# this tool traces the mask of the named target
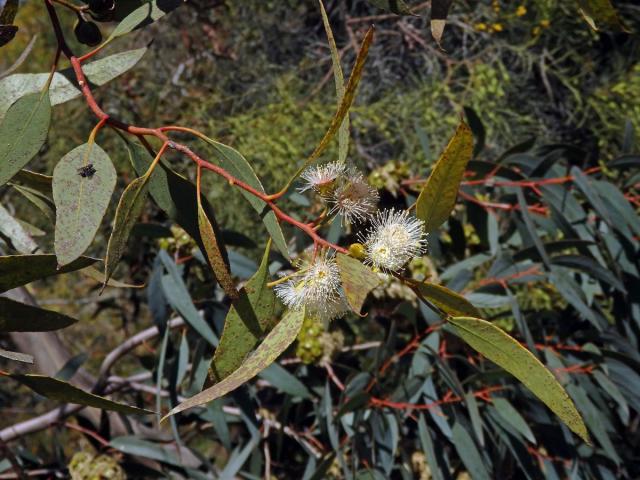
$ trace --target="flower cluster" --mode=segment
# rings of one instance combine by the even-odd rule
[[[408,211],[400,211],[391,209],[377,213],[372,222],[371,226],[365,235],[361,235],[360,239],[364,245],[365,262],[378,270],[393,272],[398,272],[413,258],[422,254],[427,246],[422,221],[410,216]]]
[[[354,168],[347,168],[343,162],[332,162],[307,168],[301,176],[306,183],[299,189],[300,193],[310,190],[315,192],[331,207],[330,214],[340,214],[345,222],[352,223],[365,220],[375,212],[378,200],[378,191],[369,185],[362,173]]]
[[[334,257],[324,253],[316,257],[314,261],[297,272],[285,282],[275,286],[275,292],[285,305],[293,309],[306,308],[307,315],[314,317],[325,322],[338,318],[348,311],[348,306],[342,288],[339,269]]]

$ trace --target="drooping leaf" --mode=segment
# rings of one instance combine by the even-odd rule
[[[342,125],[345,118],[348,113],[355,98],[356,91],[363,73],[364,67],[373,38],[374,30],[372,26],[367,32],[363,40],[353,68],[344,91],[341,101],[333,118],[325,134],[315,149],[309,157],[288,182],[287,189],[295,180],[307,167],[315,162],[325,150]]]
[[[380,285],[381,281],[379,276],[357,259],[343,254],[338,254],[336,259],[340,272],[343,287],[347,300],[353,311],[359,314],[368,294],[374,289]]]
[[[481,119],[473,108],[465,106],[464,109],[466,119],[474,137],[475,141],[473,152],[473,157],[477,157],[481,153],[484,148],[486,139],[486,131]],[[495,163],[492,169],[496,168]]]
[[[3,5],[0,9],[0,24],[4,24],[4,25],[13,23],[17,14],[19,7],[19,0],[6,0]]]
[[[133,67],[139,61],[146,51],[146,47],[129,51],[117,53],[83,65],[83,70],[89,82],[96,86],[102,86]],[[49,72],[40,74],[14,74],[0,79],[0,121],[4,118],[10,106],[20,98],[33,93],[39,93],[43,88],[49,76]],[[69,68],[55,73],[49,89],[50,102],[52,106],[67,102],[82,95],[81,91],[74,80],[73,69]]]
[[[79,273],[100,283],[100,284],[104,284],[104,273],[95,268],[90,266],[79,271]],[[117,288],[134,288],[136,289],[145,288],[146,284],[131,284],[123,282],[110,278],[106,283],[107,286]]]
[[[201,195],[198,195],[197,202],[199,230],[203,243],[208,262],[213,272],[216,279],[227,295],[234,300],[238,298],[238,292],[231,276],[228,255],[219,229],[215,228],[209,219],[202,203]]]
[[[43,309],[12,300],[4,297],[0,297],[0,332],[4,333],[11,332],[41,332],[57,330],[64,328],[77,322],[78,321],[66,315],[53,311]]]
[[[403,279],[404,282],[412,288],[419,298],[424,299],[432,303],[450,315],[457,316],[470,316],[479,317],[480,313],[477,308],[461,295],[443,286],[426,281],[420,282],[409,279]]]
[[[104,285],[108,282],[125,250],[130,233],[141,213],[148,197],[148,188],[149,176],[144,175],[141,177],[137,178],[130,183],[123,192],[116,210],[113,229],[109,238],[105,260],[105,266]]]
[[[260,378],[267,381],[277,389],[290,395],[308,399],[313,397],[306,385],[283,367],[277,363],[273,363],[259,374]]]
[[[14,249],[23,254],[30,254],[34,252],[38,249],[38,245],[34,241],[29,232],[18,219],[14,218],[0,203],[0,234],[9,239]]]
[[[626,289],[623,282],[615,276],[613,272],[600,265],[596,260],[585,256],[577,255],[560,255],[551,258],[552,265],[553,264],[575,269],[582,271],[593,278],[607,283],[621,292],[626,293]]]
[[[446,20],[453,0],[432,0],[431,9],[431,16],[430,23],[432,36],[438,45],[440,45],[445,26],[446,26]]]
[[[485,466],[483,459],[479,452],[475,443],[470,435],[464,427],[457,421],[452,428],[452,441],[463,463],[470,475],[475,480],[490,480],[491,477]]]
[[[81,257],[59,269],[57,267],[56,256],[52,254],[36,254],[32,255],[22,255],[0,256],[0,293],[29,283],[33,281],[51,276],[70,272],[82,269],[89,266],[98,261],[97,259],[86,257]]]
[[[211,145],[221,166],[235,177],[262,193],[266,192],[255,172],[247,160],[236,150],[228,146],[206,137],[205,141]],[[240,189],[241,193],[260,216],[276,247],[287,258],[289,258],[289,253],[283,233],[275,213],[271,210],[264,201],[247,191]]]
[[[533,444],[537,443],[536,439],[533,433],[522,416],[514,406],[507,400],[503,398],[497,397],[492,400],[493,405],[497,410],[499,415],[526,439]]]
[[[324,26],[331,54],[333,72],[338,103],[339,106],[345,93],[344,76],[340,61],[340,56],[326,11],[322,0],[319,0],[320,7]],[[349,148],[349,126],[350,124],[349,113],[347,112],[338,132],[338,140],[339,144],[338,151],[338,161],[343,163],[346,162]]]
[[[609,0],[577,0],[580,7],[580,12],[589,25],[594,30],[607,30],[617,32],[624,31],[628,31],[626,27],[620,18],[616,10]]]
[[[588,434],[584,423],[569,396],[553,375],[538,359],[519,343],[499,328],[485,320],[469,317],[457,317],[447,319],[453,325],[460,336],[472,347],[480,353],[513,375],[525,385],[563,421],[566,425],[586,442],[589,442]]]
[[[209,370],[209,382],[218,382],[239,368],[245,358],[267,332],[272,320],[275,302],[275,296],[272,289],[267,286],[270,242],[266,249],[257,272],[249,279],[244,287],[240,290],[239,295],[230,308],[226,318],[221,339],[212,359]]]
[[[48,91],[31,93],[23,96],[9,107],[0,125],[0,186],[5,184],[35,156],[46,141],[51,119],[51,104]]]
[[[35,374],[12,374],[11,377],[37,393],[47,398],[61,402],[77,404],[127,414],[151,414],[155,412],[118,403],[108,399],[85,391],[66,382],[47,376]]]
[[[287,311],[280,321],[271,331],[260,345],[246,359],[239,368],[230,375],[218,383],[204,390],[198,394],[184,401],[170,411],[163,419],[193,407],[207,403],[223,396],[237,388],[254,377],[277,359],[293,342],[299,333],[304,317],[304,310]]]
[[[52,196],[52,177],[50,176],[34,172],[24,169],[22,169],[13,176],[12,183],[18,183],[21,185],[37,191],[44,196],[51,198]]]
[[[460,184],[466,167],[473,154],[473,137],[470,129],[465,123],[461,122],[432,171],[418,198],[416,206],[416,216],[425,222],[425,232],[430,232],[439,227],[448,217],[455,205]]]
[[[53,221],[55,217],[55,206],[51,200],[36,190],[31,189],[28,187],[21,186],[10,183],[10,185],[43,213],[47,218],[49,220]]]
[[[53,173],[53,195],[56,208],[55,240],[54,247],[59,265],[66,265],[81,256],[90,245],[102,221],[116,184],[116,171],[107,153],[96,144],[82,144],[66,154],[57,164]],[[82,176],[79,170],[91,164],[95,173]]]

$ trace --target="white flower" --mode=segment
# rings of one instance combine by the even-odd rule
[[[343,162],[331,162],[322,165],[318,165],[309,167],[301,174],[301,178],[305,180],[306,184],[299,188],[299,192],[304,192],[311,189],[322,196],[327,196],[332,193],[335,181],[345,174],[346,168]]]
[[[369,185],[363,175],[355,170],[351,170],[340,185],[334,192],[331,201],[333,205],[331,212],[333,214],[337,212],[342,215],[343,220],[349,223],[363,220],[370,216],[375,210],[379,198],[377,190]]]
[[[348,308],[342,292],[339,268],[334,258],[325,253],[317,257],[313,263],[286,282],[275,286],[275,292],[285,305],[292,309],[298,309],[305,307],[310,314],[327,322],[345,313]]]
[[[372,225],[363,241],[365,248],[366,262],[376,268],[392,272],[397,272],[403,268],[409,260],[423,253],[426,246],[426,240],[423,228],[424,222],[408,215],[409,211],[399,211],[391,209],[383,212],[378,212],[372,223]]]

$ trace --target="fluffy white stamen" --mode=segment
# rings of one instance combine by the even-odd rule
[[[338,266],[334,258],[325,254],[320,256],[310,265],[301,271],[297,277],[275,286],[275,292],[285,305],[293,309],[306,307],[310,314],[327,321],[331,320],[345,313],[346,302],[342,294],[340,275]]]
[[[335,191],[331,200],[333,207],[331,211],[332,214],[339,213],[345,222],[352,223],[366,219],[374,212],[379,198],[377,190],[370,186],[362,174],[355,170],[351,170],[341,184]]]
[[[423,253],[426,246],[426,240],[422,221],[410,216],[408,211],[397,211],[392,209],[382,212],[378,212],[372,223],[371,227],[368,231],[366,237],[362,239],[364,244],[366,257],[365,262],[378,269],[393,272],[399,272],[409,260]]]
[[[299,188],[299,192],[304,192],[311,189],[323,196],[331,193],[333,183],[338,179],[345,174],[346,168],[344,163],[336,162],[331,162],[321,165],[317,165],[309,167],[301,174],[301,178],[306,182],[303,186]]]

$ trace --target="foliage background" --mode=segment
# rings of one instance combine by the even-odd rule
[[[465,186],[465,199],[440,234],[430,239],[430,258],[411,266],[415,276],[429,276],[469,295],[490,319],[534,347],[541,359],[561,376],[592,432],[594,447],[579,444],[524,388],[472,355],[456,338],[440,329],[434,316],[398,285],[392,284],[369,300],[367,318],[348,318],[331,327],[331,337],[320,337],[321,328],[308,324],[296,349],[284,357],[290,361],[223,402],[228,408],[240,408],[245,417],[221,415],[222,402],[201,412],[181,416],[174,427],[136,434],[137,445],[174,454],[178,444],[196,458],[188,470],[152,456],[146,463],[64,425],[20,440],[11,448],[27,467],[65,468],[83,459],[73,455],[106,453],[109,466],[134,478],[173,475],[264,475],[267,450],[275,478],[352,478],[450,478],[470,473],[473,478],[631,478],[638,477],[639,354],[637,147],[632,138],[640,127],[640,43],[636,34],[592,32],[570,2],[456,2],[440,50],[428,35],[428,4],[417,18],[392,16],[364,1],[326,2],[345,69],[356,55],[352,44],[370,24],[360,17],[376,16],[377,34],[353,113],[351,159],[371,173],[369,179],[383,191],[383,204],[407,206],[415,199],[409,179],[424,178],[457,124],[462,107],[472,108],[485,127],[485,147],[470,170],[480,179],[489,172],[486,161],[505,165],[495,181],[573,177],[559,184],[524,190],[519,209],[487,209],[487,202],[518,205],[517,186]],[[330,56],[315,2],[200,2],[190,3],[111,49],[117,51],[154,41],[138,66],[98,92],[102,105],[122,118],[144,124],[187,124],[235,147],[249,159],[269,192],[282,185],[321,137],[335,106]],[[153,323],[146,290],[111,290],[98,298],[95,282],[72,273],[32,285],[40,304],[78,317],[82,323],[60,333],[72,354],[87,354],[83,367],[94,373],[107,353],[133,333]],[[238,278],[247,278],[256,268],[264,246],[256,215],[236,192],[209,176],[205,190],[224,229],[244,234],[231,259]],[[56,122],[47,146],[29,168],[49,175],[60,156],[85,140],[94,123],[81,99],[54,109]],[[40,2],[27,2],[19,11],[17,40],[2,48],[1,71],[9,65],[35,33],[37,44],[21,71],[47,71],[54,42]],[[159,249],[165,249],[181,262],[193,246],[179,234],[159,239],[142,228],[117,275],[138,283],[148,282]],[[4,380],[0,386],[3,426],[51,409],[54,405]],[[195,304],[220,326],[220,295],[211,293],[211,279],[195,259],[184,263],[184,276]],[[187,340],[190,363],[198,364],[198,338],[171,334],[164,368],[170,392],[189,392],[189,379],[179,388],[170,380],[184,357],[182,346]],[[118,366],[119,376],[158,369],[159,342],[139,349]],[[13,190],[2,190],[2,202],[18,217],[47,232],[47,220]],[[99,141],[115,161],[122,189],[134,176],[119,137],[105,132]],[[255,433],[252,420],[257,413],[318,442],[311,450],[278,428]],[[630,31],[638,32],[640,8],[632,2],[615,2]],[[342,352],[323,364],[319,354],[328,344],[338,348],[381,342],[376,348]],[[600,166],[590,187],[581,187],[571,166],[586,171]],[[316,207],[293,195],[287,206],[303,216]],[[109,228],[106,221],[90,253],[102,256]],[[545,215],[522,215],[522,202],[544,207]],[[162,214],[149,209],[142,222],[167,225]],[[176,156],[171,165],[193,179],[188,163]],[[541,238],[552,257],[550,265],[543,263],[536,238]],[[128,392],[128,399],[152,402],[153,394]],[[532,137],[536,143],[505,156],[504,152]],[[52,234],[38,238],[45,251],[51,251]],[[630,202],[628,209],[616,202],[613,187]],[[113,440],[104,421],[97,430],[102,439]],[[421,347],[398,356],[413,338]],[[379,380],[369,395],[363,390],[372,377]],[[344,393],[332,379],[331,370],[347,386]],[[487,385],[502,388],[487,401]],[[374,405],[368,395],[394,403]],[[424,405],[424,409],[406,408],[404,403]]]

